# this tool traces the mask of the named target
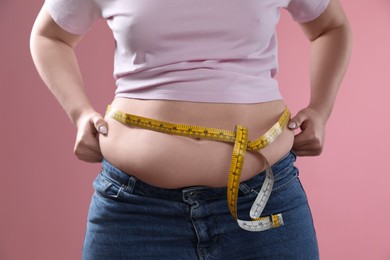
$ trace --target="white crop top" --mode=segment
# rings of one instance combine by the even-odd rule
[[[55,21],[66,31],[76,34],[86,33],[98,18],[104,18],[112,31],[115,42],[114,76],[116,83],[116,97],[122,97],[142,99],[158,99],[203,102],[236,103],[257,103],[281,99],[277,81],[274,77],[278,68],[278,58],[277,41],[275,29],[280,17],[280,8],[286,8],[297,22],[306,22],[317,18],[326,8],[330,0],[125,0],[46,0],[45,4],[48,11]]]

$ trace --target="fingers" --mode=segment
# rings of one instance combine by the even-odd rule
[[[317,156],[321,154],[323,150],[324,139],[325,125],[321,119],[317,117],[315,113],[311,113],[309,109],[303,109],[294,117],[289,121],[288,128],[292,130],[300,129],[302,131],[295,135],[293,149],[298,156]]]
[[[303,123],[307,118],[304,113],[299,112],[296,116],[291,119],[290,120],[288,126],[289,129],[294,130],[300,128]]]
[[[92,119],[94,126],[98,133],[105,135],[108,133],[108,126],[106,122],[100,114],[96,114]]]
[[[86,135],[76,142],[74,149],[74,153],[78,159],[83,161],[90,162],[98,162],[102,161],[103,157],[101,153],[99,144],[98,140],[95,136],[90,134],[91,135]]]
[[[80,120],[80,124],[78,126],[77,136],[74,148],[74,153],[78,159],[88,162],[98,162],[102,161],[103,157],[100,149],[99,140],[99,134],[107,135],[108,131],[108,126],[106,122],[101,115],[97,113],[93,113],[85,116],[84,119]]]
[[[323,150],[323,143],[322,139],[318,136],[315,135],[310,129],[306,129],[295,136],[293,147],[293,149],[299,157],[300,156],[317,156],[321,154]]]

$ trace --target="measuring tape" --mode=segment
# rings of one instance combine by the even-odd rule
[[[261,154],[260,150],[270,144],[280,135],[287,124],[291,115],[287,107],[276,123],[263,135],[253,141],[248,140],[248,131],[245,126],[237,125],[234,131],[191,125],[166,122],[139,116],[125,113],[115,109],[109,105],[107,108],[107,115],[112,118],[124,124],[168,134],[195,138],[234,143],[232,158],[228,177],[227,194],[227,200],[229,209],[231,214],[241,228],[250,231],[262,231],[284,225],[283,218],[281,213],[275,215],[260,217],[271,194],[274,182],[274,177],[270,166],[266,158]],[[259,152],[264,159],[266,167],[266,176],[261,188],[253,204],[249,213],[251,220],[244,220],[238,219],[237,208],[237,204],[240,181],[246,150]]]

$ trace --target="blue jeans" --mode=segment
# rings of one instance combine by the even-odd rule
[[[102,161],[102,170],[93,183],[95,191],[91,202],[83,251],[83,260],[152,259],[259,259],[314,260],[319,259],[317,242],[312,218],[305,193],[298,177],[298,169],[293,165],[297,157],[291,152],[271,167],[275,177],[275,184],[263,215],[283,213],[284,226],[260,232],[250,232],[240,229],[230,213],[226,202],[226,188],[212,188],[199,186],[176,189],[163,189],[149,185],[119,170],[106,161]],[[265,177],[264,171],[254,177],[240,184],[240,192],[238,202],[238,214],[241,219],[248,219],[250,209]]]

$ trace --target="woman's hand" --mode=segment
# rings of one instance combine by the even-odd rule
[[[310,41],[310,85],[311,89],[309,106],[298,113],[289,123],[289,128],[294,130],[300,128],[301,132],[296,135],[294,141],[293,148],[299,156],[315,156],[321,154],[324,144],[325,130],[326,122],[331,114],[338,90],[347,68],[349,62],[352,44],[352,36],[350,26],[339,0],[332,0],[324,12],[314,20],[301,24],[304,33]]]
[[[75,144],[74,149],[74,153],[80,160],[88,162],[98,162],[102,161],[103,157],[100,149],[99,140],[99,134],[107,135],[108,131],[108,127],[107,124],[103,118],[99,113],[95,112],[89,112],[84,115],[80,116],[77,122],[77,135]]]
[[[316,156],[320,155],[323,149],[324,143],[325,133],[326,119],[319,112],[312,108],[308,107],[298,112],[296,116],[291,119],[287,127],[293,130],[300,128],[301,132],[295,135],[293,149],[298,156]]]
[[[66,112],[71,120],[77,127],[77,136],[74,151],[75,155],[81,160],[88,162],[98,162],[102,160],[102,155],[100,149],[98,138],[99,134],[107,134],[107,125],[102,116],[94,110],[86,94],[84,85],[74,49],[83,36],[71,33],[60,27],[52,17],[44,6],[38,16],[34,25],[31,35],[30,46],[33,59],[39,73],[45,83]]]

